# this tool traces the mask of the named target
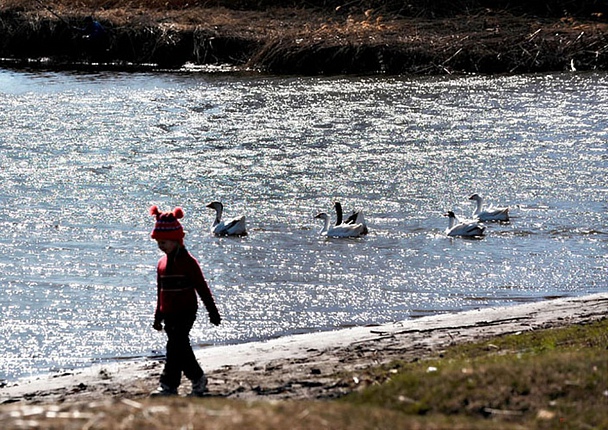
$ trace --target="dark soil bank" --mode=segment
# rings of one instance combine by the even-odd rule
[[[605,13],[607,2],[556,0],[545,2],[463,0],[459,1],[425,0],[399,2],[395,0],[342,2],[317,0],[297,3],[263,0],[252,3],[247,0],[224,0],[205,2],[157,1],[132,1],[58,0],[52,3],[39,0],[0,0],[0,56],[5,64],[53,67],[178,68],[187,63],[198,65],[223,65],[275,74],[368,74],[516,73],[573,70],[607,70],[608,64]],[[84,29],[86,16],[92,16],[104,26],[105,34],[88,37]]]

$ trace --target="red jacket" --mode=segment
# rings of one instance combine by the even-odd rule
[[[163,256],[159,261],[157,267],[157,304],[155,316],[155,321],[161,321],[164,314],[174,314],[196,312],[198,305],[196,293],[200,296],[210,316],[219,315],[213,297],[197,260],[184,248],[180,247],[172,254]]]

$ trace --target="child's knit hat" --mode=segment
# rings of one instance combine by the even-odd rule
[[[180,224],[178,220],[184,217],[184,213],[181,207],[177,207],[171,212],[160,212],[157,206],[152,206],[150,209],[150,214],[156,217],[156,221],[154,229],[151,234],[152,239],[161,240],[172,240],[182,242],[185,235],[182,225]]]

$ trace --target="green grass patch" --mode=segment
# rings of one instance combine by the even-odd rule
[[[495,338],[490,341],[453,346],[435,358],[411,363],[397,362],[375,369],[365,376],[365,380],[380,382],[344,398],[349,404],[381,406],[410,415],[464,417],[480,420],[490,420],[522,425],[528,428],[608,428],[608,319],[591,324],[527,332]]]
[[[21,404],[0,405],[0,421],[5,429],[35,428],[40,429],[148,429],[171,430],[179,428],[236,430],[277,429],[305,430],[336,429],[360,430],[425,429],[604,429],[608,428],[608,319],[594,323],[555,329],[539,330],[494,338],[489,341],[453,346],[428,359],[411,362],[400,361],[346,376],[352,380],[358,377],[360,389],[338,401],[261,401],[251,402],[218,398],[117,399],[88,403],[69,403],[44,406]]]

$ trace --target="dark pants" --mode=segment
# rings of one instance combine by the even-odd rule
[[[166,347],[166,361],[165,366],[160,378],[161,383],[171,388],[177,388],[181,383],[182,371],[189,380],[196,381],[202,377],[204,373],[197,361],[190,344],[189,333],[193,325],[196,318],[196,313],[190,314],[177,314],[164,316],[165,329],[168,339]]]

